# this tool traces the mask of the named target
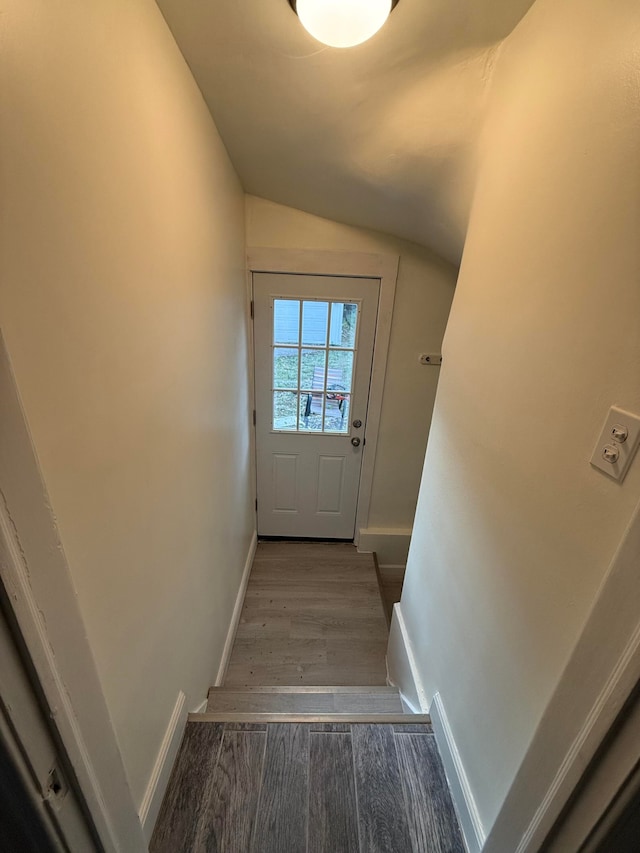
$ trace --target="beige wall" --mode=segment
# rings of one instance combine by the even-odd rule
[[[136,802],[141,801],[179,690],[185,691],[190,709],[199,704],[216,673],[253,528],[250,497],[244,258],[244,200],[240,185],[199,92],[155,4],[151,0],[42,3],[8,0],[2,9],[2,87],[0,153],[2,184],[0,325],[5,336]]]
[[[640,412],[640,159],[639,61],[640,8],[635,0],[540,0],[504,45],[497,66],[481,154],[481,168],[461,270],[444,347],[445,358],[428,447],[402,604],[403,613],[428,698],[440,692],[485,830],[491,827],[585,620],[640,494],[640,459],[636,461],[622,486],[590,467],[588,461],[610,404]]]
[[[440,369],[422,366],[418,362],[419,352],[439,352],[453,296],[457,270],[422,247],[376,232],[344,225],[248,195],[246,209],[247,246],[371,252],[400,255],[400,263],[373,486],[368,527],[406,530],[412,526],[430,420]]]

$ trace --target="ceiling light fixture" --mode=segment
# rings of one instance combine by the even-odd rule
[[[370,38],[380,29],[399,0],[288,0],[305,28],[315,39],[329,46],[340,48],[351,47],[362,43]]]

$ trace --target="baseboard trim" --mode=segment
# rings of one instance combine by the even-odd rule
[[[381,566],[395,566],[406,565],[408,552],[412,533],[412,528],[361,528],[358,532],[358,552],[376,552]]]
[[[222,655],[217,675],[214,684],[217,687],[223,684],[230,658],[240,618],[250,574],[257,546],[257,532],[254,530],[245,563],[241,580]]]
[[[416,705],[409,700],[400,690],[400,696],[401,704],[408,714],[415,715],[422,715],[423,713],[421,709]]]
[[[145,839],[149,843],[169,779],[170,774],[184,731],[187,720],[186,697],[184,692],[180,691],[159,749],[139,811],[139,816]]]
[[[418,671],[412,646],[403,617],[401,603],[396,603],[393,608],[387,654],[387,670],[389,683],[397,687],[405,704],[415,713],[423,714],[427,712],[427,704],[426,694]]]
[[[430,712],[434,733],[458,816],[465,843],[469,853],[480,853],[486,840],[486,836],[461,758],[459,754],[440,694],[435,693]]]
[[[196,709],[195,709],[190,713],[194,714],[201,714],[205,713],[208,705],[208,696],[198,705]]]

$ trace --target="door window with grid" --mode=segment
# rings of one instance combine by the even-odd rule
[[[309,433],[332,433],[343,434],[348,432],[353,377],[357,348],[359,304],[327,300],[275,298],[273,303],[272,357],[273,397],[272,427],[274,431]]]

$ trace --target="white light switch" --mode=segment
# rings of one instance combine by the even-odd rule
[[[592,465],[620,482],[624,479],[640,440],[640,416],[625,411],[613,406],[610,410],[590,461]]]

